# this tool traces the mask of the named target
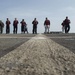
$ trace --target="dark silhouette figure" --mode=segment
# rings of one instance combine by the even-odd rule
[[[21,25],[21,33],[25,32],[24,33],[27,31],[28,34],[28,30],[26,30],[27,26],[26,22],[25,22],[23,18],[21,22],[20,21]]]
[[[37,34],[37,26],[38,22],[35,17],[33,21],[32,20],[33,28],[33,35],[34,33]]]
[[[67,16],[66,19],[64,21],[65,29],[65,33],[68,33],[70,29],[70,21]]]
[[[7,17],[6,26],[6,34],[10,33],[10,25],[11,23]]]
[[[45,29],[45,33],[50,33],[49,32],[50,24],[50,20],[48,20],[47,16],[46,19],[44,22]],[[48,32],[47,31],[48,29]]]
[[[4,24],[0,19],[0,32],[2,35],[3,32]]]
[[[15,20],[13,22],[13,33],[15,34],[16,33],[17,35],[18,25],[18,21],[16,17]]]

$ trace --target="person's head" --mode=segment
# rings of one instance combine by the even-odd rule
[[[36,18],[33,19],[36,20]]]
[[[24,19],[21,20],[24,21]]]
[[[48,19],[46,16],[46,21]]]
[[[9,20],[8,17],[7,20]]]
[[[68,16],[66,16],[66,19],[68,19]]]
[[[17,20],[17,18],[14,19]]]

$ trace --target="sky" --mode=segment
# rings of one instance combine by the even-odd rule
[[[74,33],[75,31],[75,20],[74,22],[75,18],[75,0],[0,0],[0,21],[1,19],[4,23],[4,25],[6,21],[6,17],[7,19],[8,17],[11,22],[10,28],[11,32],[10,30],[11,34],[13,31],[13,24],[14,18],[17,18],[19,22],[18,27],[18,33],[21,33],[21,25],[20,23],[22,19],[26,19],[25,20],[27,24],[29,33],[32,33],[32,20],[33,22],[34,18],[37,18],[37,20],[39,23],[37,28],[37,32],[39,33],[43,33],[45,29],[44,28],[44,22],[46,17],[50,20],[51,24],[50,27],[50,31],[62,31],[62,27],[61,25],[62,21],[66,18],[67,15],[68,17],[69,18],[71,22],[70,27],[71,27],[70,29],[70,33]],[[6,25],[4,27],[4,32],[3,30],[4,34],[6,30]]]

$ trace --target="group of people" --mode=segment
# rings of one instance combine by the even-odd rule
[[[67,16],[66,19],[62,22],[61,26],[62,24],[62,31],[64,32],[65,30],[65,33],[68,33],[70,29],[70,21]],[[21,27],[21,33],[23,33],[27,32],[28,33],[27,23],[26,23],[24,19],[22,19],[21,23],[20,21]],[[50,20],[46,17],[44,22],[45,32],[43,33],[49,33],[50,31],[49,32],[50,26]],[[33,28],[32,33],[35,34],[37,34],[37,28],[38,22],[35,17],[33,21],[32,20]],[[13,33],[16,34],[17,34],[18,27],[18,23],[19,23],[16,17],[15,20],[13,22]],[[10,32],[10,26],[11,22],[10,22],[9,18],[7,18],[6,23],[6,34],[9,34]],[[4,24],[0,19],[0,30],[2,34],[3,32],[3,30]]]
[[[20,21],[21,25],[21,33],[25,32],[23,33],[25,33],[26,30],[28,34],[28,31],[26,29],[27,24],[26,23],[23,18],[21,22]],[[16,34],[17,34],[18,27],[18,23],[19,23],[16,17],[15,20],[13,22],[13,33]],[[6,26],[6,34],[10,33],[10,25],[11,23],[9,19],[7,17]]]

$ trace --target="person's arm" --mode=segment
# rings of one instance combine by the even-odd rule
[[[32,21],[32,24],[34,24],[34,21]]]
[[[28,25],[26,23],[25,21],[25,25]]]
[[[38,20],[37,23],[38,25]]]

